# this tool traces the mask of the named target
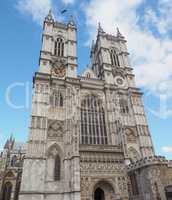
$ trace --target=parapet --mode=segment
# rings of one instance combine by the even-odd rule
[[[167,165],[168,167],[172,166],[172,161],[167,160],[164,156],[153,156],[149,157],[146,157],[142,159],[132,163],[131,164],[127,166],[127,170],[129,171],[136,170],[140,168],[142,168],[153,165]]]

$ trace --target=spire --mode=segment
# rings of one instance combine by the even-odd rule
[[[104,31],[102,27],[101,26],[100,21],[98,24],[98,35],[100,33],[104,33]]]
[[[15,138],[14,140],[13,135],[12,133],[9,139],[8,139],[6,143],[4,148],[7,147],[5,148],[12,149],[15,142]]]
[[[68,25],[75,26],[76,26],[76,25],[73,15],[71,15],[69,20]]]
[[[11,132],[10,141],[11,143],[13,140],[13,134]]]
[[[93,51],[94,53],[94,48],[95,44],[93,39],[92,41],[91,49],[91,53],[90,56],[92,56]]]
[[[51,9],[50,9],[48,14],[45,19],[45,21],[50,22],[54,22],[52,11]]]
[[[124,37],[121,33],[118,27],[117,28],[117,37],[123,39]]]
[[[9,147],[9,140],[7,140],[4,146],[4,149],[8,149]]]
[[[94,40],[92,40],[91,50],[92,48],[93,50],[95,43],[94,45]]]

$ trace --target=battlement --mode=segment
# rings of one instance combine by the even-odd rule
[[[127,170],[130,171],[134,170],[148,166],[153,165],[168,165],[168,167],[172,166],[172,162],[171,160],[167,160],[164,156],[153,156],[149,157],[146,157],[142,159],[130,164],[129,166],[128,164]]]

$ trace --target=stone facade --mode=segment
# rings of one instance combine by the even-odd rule
[[[131,191],[130,195],[133,199],[142,200],[167,200],[165,199],[170,200],[172,199],[172,170],[171,166],[172,162],[167,160],[163,157],[159,156],[156,156],[152,157],[147,157],[129,165],[127,170],[128,172],[129,177],[135,176],[136,177],[136,181],[138,188],[138,190],[134,195]]]
[[[52,200],[56,199],[63,200],[127,200],[131,199],[146,200],[166,199],[165,192],[170,193],[171,177],[172,172],[168,162],[163,158],[155,156],[152,142],[144,110],[144,106],[142,102],[142,94],[140,90],[135,84],[133,70],[130,63],[125,39],[117,29],[117,35],[110,35],[104,32],[99,23],[97,41],[92,43],[91,52],[91,63],[80,76],[77,76],[77,27],[72,17],[69,22],[65,24],[54,21],[51,11],[45,19],[43,31],[42,46],[40,57],[40,66],[34,77],[31,119],[27,150],[24,162],[19,200]]]
[[[15,141],[11,136],[9,140],[8,139],[4,147],[4,150],[1,152],[0,159],[0,199],[3,200],[9,199],[18,200],[20,188],[22,172],[24,158],[26,153],[26,144],[15,142]]]

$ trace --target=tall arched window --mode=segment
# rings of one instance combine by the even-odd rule
[[[54,106],[57,107],[59,106],[59,98],[58,94],[54,94]]]
[[[60,94],[59,99],[59,103],[60,107],[63,107],[63,97],[61,93]]]
[[[57,40],[55,42],[55,46],[54,53],[56,56],[63,57],[64,55],[64,42],[62,38],[57,38]]]
[[[114,67],[115,66],[119,67],[120,65],[119,59],[118,55],[114,49],[110,50],[111,63]]]
[[[93,95],[88,95],[81,103],[81,143],[84,144],[107,144],[108,142],[107,134],[106,130],[105,115],[104,109],[102,103],[102,101],[95,96]]]
[[[63,96],[61,92],[53,92],[51,96],[50,97],[50,105],[54,107],[63,107],[64,102],[63,101]]]
[[[6,200],[10,200],[11,198],[12,188],[12,184],[10,182],[6,182],[3,188],[3,198],[1,199]]]
[[[55,144],[53,145],[49,148],[49,149],[47,153],[47,173],[46,180],[49,181],[59,181],[61,180],[63,176],[62,177],[63,169],[62,171],[63,167],[63,161],[62,163],[63,158],[62,156],[63,154],[59,146]],[[58,130],[58,124],[54,124],[53,130],[54,128],[56,129],[54,133],[60,132]]]
[[[56,181],[60,180],[60,173],[61,169],[60,171],[61,165],[61,160],[59,155],[57,155],[55,156],[55,160],[54,173],[54,180]]]

